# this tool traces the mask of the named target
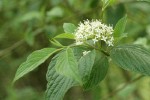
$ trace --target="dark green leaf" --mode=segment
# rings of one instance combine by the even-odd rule
[[[74,24],[70,23],[64,23],[63,26],[65,33],[74,33],[76,28],[76,26]]]
[[[23,76],[36,68],[52,55],[54,53],[58,51],[60,49],[50,48],[46,48],[39,50],[35,51],[30,55],[29,56],[26,61],[27,62],[22,63],[17,70],[15,77],[13,81],[14,82]]]
[[[87,82],[88,78],[89,80],[90,74],[91,73],[95,58],[96,55],[95,50],[92,50],[92,51],[85,55],[81,57],[81,59],[79,61],[79,70],[83,83]]]
[[[74,47],[73,49],[74,55],[77,61],[78,62],[83,55],[83,53],[86,49],[87,48],[79,47]]]
[[[83,70],[80,70],[81,75],[83,75],[82,77],[84,78],[84,82],[85,82],[83,85],[85,89],[89,89],[97,85],[98,85],[99,82],[103,80],[106,75],[108,67],[108,60],[106,56],[100,52],[98,51],[92,51],[90,55],[90,53],[86,55],[89,57],[81,58],[83,62],[79,62],[82,64],[78,67],[84,67],[82,68],[78,68]],[[93,53],[95,52],[96,54]],[[94,59],[94,63],[93,61]],[[95,55],[97,56],[94,56]],[[84,74],[85,73],[87,74]]]
[[[138,45],[123,45],[115,47],[111,50],[110,55],[113,61],[118,65],[123,68],[123,69],[137,72],[141,73],[145,75],[150,75],[150,52],[144,48]]]
[[[54,57],[50,63],[49,68],[48,66],[48,70],[46,76],[48,82],[47,87],[46,93],[45,97],[47,97],[44,99],[49,100],[62,100],[65,94],[68,90],[70,88],[75,85],[76,85],[76,82],[75,81],[64,76],[58,74],[55,69],[54,67],[56,63],[57,60],[56,60],[59,55],[58,55]]]
[[[124,32],[127,20],[127,16],[126,16],[122,18],[117,22],[117,23],[114,29],[114,37],[120,37],[123,33]]]
[[[77,62],[72,49],[71,48],[67,48],[67,49],[60,53],[55,66],[56,70],[58,73],[67,77],[72,78],[81,83],[81,79],[80,79],[78,67]]]

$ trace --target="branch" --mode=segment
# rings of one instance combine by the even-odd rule
[[[132,80],[127,83],[123,84],[125,85],[119,86],[113,91],[105,97],[101,99],[103,100],[107,100],[112,97],[119,92],[125,88],[130,84],[132,84],[139,80],[143,77],[145,76],[142,75]]]
[[[7,56],[10,52],[24,43],[25,43],[25,39],[21,39],[23,40],[20,40],[11,46],[7,48],[5,48],[5,49],[0,51],[0,57]],[[38,29],[34,31],[33,34],[35,36],[39,34],[44,30],[42,29]]]

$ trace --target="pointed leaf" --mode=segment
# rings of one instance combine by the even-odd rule
[[[75,39],[75,38],[74,34],[67,33],[64,33],[60,34],[54,37],[54,38],[58,38],[71,39]]]
[[[76,26],[74,24],[70,23],[64,23],[63,26],[65,33],[74,33],[76,28]]]
[[[59,49],[51,48],[46,48],[39,50],[35,51],[31,54],[29,56],[25,62],[21,64],[17,70],[15,77],[13,81],[14,82],[23,76],[36,68],[52,55],[54,53],[58,51],[59,51]]]
[[[138,45],[121,45],[116,47],[115,47],[111,50],[110,55],[113,61],[118,65],[123,68],[123,69],[137,72],[141,73],[145,75],[150,75],[150,52],[144,48]]]
[[[71,48],[67,48],[67,49],[60,53],[55,66],[56,70],[59,74],[64,75],[67,77],[72,78],[81,83],[81,80],[79,74],[77,62],[72,49]]]
[[[125,29],[125,28],[127,21],[127,16],[125,16],[119,20],[116,25],[114,29],[114,37],[118,37],[122,36]]]

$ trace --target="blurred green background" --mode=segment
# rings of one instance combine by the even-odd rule
[[[103,16],[103,21],[108,24],[115,26],[116,22],[127,13],[128,19],[125,33],[128,33],[128,37],[122,40],[120,43],[128,43],[141,44],[150,51],[150,1],[148,0],[112,0],[113,1],[105,10],[102,17],[101,12],[102,4],[101,0],[0,0],[0,100],[44,100],[44,92],[46,89],[46,72],[50,59],[43,64],[35,70],[30,73],[18,81],[16,83],[12,88],[11,83],[14,77],[16,71],[19,65],[24,61],[25,61],[28,55],[35,50],[50,46],[52,45],[48,40],[58,34],[63,33],[63,23],[69,22],[78,25],[79,22],[86,19],[101,19]],[[70,89],[65,96],[64,100],[150,100],[150,77],[145,76],[136,80],[133,80],[140,75],[136,73],[132,72],[125,71],[115,65],[111,62],[108,73],[105,79],[98,86],[93,89],[88,91],[83,91],[82,87],[75,87]],[[71,41],[61,40],[64,44],[65,41],[67,43]],[[125,84],[125,87],[121,87]]]

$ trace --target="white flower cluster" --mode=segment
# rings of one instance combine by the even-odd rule
[[[113,28],[111,26],[107,26],[107,25],[102,23],[102,22],[98,20],[94,20],[90,21],[89,20],[85,20],[82,24],[81,21],[78,27],[75,32],[76,45],[79,45],[84,44],[82,43],[88,40],[92,40],[94,44],[100,40],[106,41],[104,42],[109,46],[113,46],[113,39],[114,41],[113,34]]]

